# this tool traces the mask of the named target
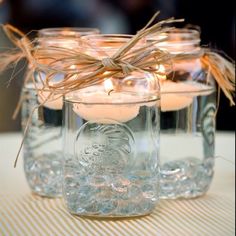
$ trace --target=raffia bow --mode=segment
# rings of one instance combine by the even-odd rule
[[[40,79],[43,85],[43,89],[49,89],[54,94],[65,94],[69,92],[93,85],[101,82],[106,78],[110,76],[117,77],[129,75],[134,70],[153,73],[156,75],[158,65],[163,64],[170,64],[165,68],[171,68],[171,55],[168,53],[160,50],[153,45],[158,42],[146,43],[139,47],[135,48],[138,42],[149,34],[157,33],[163,33],[171,28],[163,28],[164,25],[183,20],[175,20],[172,18],[160,22],[150,27],[148,26],[152,23],[159,13],[159,12],[153,16],[153,17],[147,25],[132,38],[120,48],[111,56],[103,56],[107,53],[102,51],[103,57],[98,57],[86,54],[79,50],[74,49],[70,50],[60,47],[37,48],[33,53],[34,55],[34,67],[35,71],[42,72],[46,71],[47,75],[45,79]],[[53,83],[52,81],[57,73],[60,73],[64,74],[64,78],[61,82]],[[94,49],[87,43],[87,48]],[[46,61],[50,62],[45,65],[42,61]],[[73,65],[75,69],[71,69],[71,65]]]
[[[27,58],[28,61],[34,69],[40,68],[38,69],[48,70],[56,72],[69,73],[72,71],[68,68],[68,64],[72,65],[75,64],[86,65],[83,69],[89,70],[95,67],[109,71],[117,71],[124,72],[125,75],[136,69],[149,70],[151,60],[156,63],[164,58],[166,61],[170,59],[167,54],[153,47],[151,51],[146,51],[152,44],[147,44],[131,54],[129,52],[137,43],[140,40],[149,34],[157,32],[161,33],[171,29],[169,28],[164,29],[163,26],[171,23],[184,21],[182,19],[178,20],[171,18],[161,21],[150,27],[151,24],[159,14],[159,12],[157,12],[143,29],[138,32],[128,43],[123,45],[112,57],[98,59],[81,52],[82,51],[71,50],[61,47],[50,46],[45,48],[34,47],[34,41],[31,42],[23,33],[14,27],[8,24],[3,26],[3,29],[8,37],[16,46],[16,50],[8,51],[4,53],[1,53],[0,64],[0,72],[4,71],[8,66],[16,63],[23,58]],[[51,62],[46,65],[40,62],[42,58],[49,61]],[[57,68],[57,64],[64,64],[63,68]],[[82,82],[83,77],[79,78]],[[73,72],[79,74],[79,71]],[[152,53],[156,50],[156,54]]]
[[[138,42],[149,34],[166,32],[166,30],[170,30],[170,28],[164,30],[163,26],[171,23],[184,21],[172,18],[158,22],[152,26],[150,26],[159,14],[158,11],[143,29],[141,30],[132,38],[120,48],[116,52],[113,56],[109,57],[97,58],[86,54],[78,50],[68,50],[67,48],[50,46],[46,47],[34,47],[34,41],[31,42],[22,32],[10,25],[4,25],[3,28],[8,37],[16,45],[17,50],[4,53],[0,55],[0,72],[4,70],[10,65],[15,64],[23,58],[27,59],[30,67],[27,78],[32,80],[37,91],[45,90],[45,89],[50,91],[49,95],[41,105],[42,105],[54,95],[63,95],[69,92],[93,85],[101,82],[106,78],[110,76],[114,76],[118,77],[122,75],[126,75],[135,70],[152,73],[157,70],[157,65],[160,64],[170,63],[170,55],[154,47],[154,43],[146,44],[139,48],[133,50],[134,47]],[[15,167],[29,126],[32,114],[30,115],[24,131],[24,136],[15,160],[14,167]],[[46,78],[36,81],[32,75],[34,71],[37,71],[46,73]],[[64,73],[64,79],[57,83],[51,83],[57,73]],[[75,65],[77,69],[71,69],[71,65]],[[40,86],[38,87],[39,82],[40,82]],[[35,107],[35,110],[39,107]]]
[[[184,20],[176,20],[172,18],[162,21],[150,26],[159,14],[158,11],[151,19],[145,27],[141,30],[111,56],[107,56],[99,58],[84,53],[77,49],[69,50],[67,48],[50,46],[38,48],[34,46],[34,41],[32,42],[20,31],[9,25],[4,25],[3,28],[9,38],[16,46],[18,50],[16,50],[4,53],[0,53],[0,72],[4,70],[11,64],[16,64],[21,58],[27,58],[30,65],[30,69],[26,78],[31,79],[35,85],[36,90],[40,91],[45,89],[51,92],[41,105],[54,96],[51,95],[57,95],[61,96],[67,93],[102,82],[105,78],[113,76],[114,77],[124,76],[135,70],[150,72],[157,75],[158,65],[165,64],[171,65],[171,55],[153,46],[160,41],[155,41],[151,43],[145,43],[142,47],[134,48],[140,40],[153,33],[162,33],[166,31],[170,31],[171,28],[164,28],[165,25],[176,22],[180,22]],[[234,104],[233,98],[235,87],[235,67],[233,63],[216,53],[206,49],[201,59],[203,65],[209,70],[209,74],[212,74],[219,86],[230,101],[232,106]],[[41,78],[38,82],[31,74],[35,71],[46,73],[46,78]],[[58,83],[53,83],[54,76],[59,73],[64,74],[64,79]],[[174,57],[183,58],[187,56],[179,54]],[[24,139],[23,140],[16,158],[18,158]],[[75,65],[76,69],[71,69],[71,65]],[[28,131],[26,127],[24,134]],[[37,86],[40,81],[40,88]]]

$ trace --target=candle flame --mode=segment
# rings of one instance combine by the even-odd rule
[[[72,65],[68,68],[72,69],[76,69],[76,65]],[[0,1],[1,1],[2,0],[0,0]]]
[[[114,89],[114,87],[112,81],[109,79],[108,79],[104,81],[104,86],[105,90],[108,94],[109,96],[110,94]]]
[[[70,77],[70,80],[75,80],[79,77],[78,76],[76,73]],[[68,69],[75,70],[77,69],[77,66],[75,65],[72,65],[68,67],[70,68]]]
[[[159,79],[166,80],[165,67],[163,65],[159,65],[157,66],[156,66],[158,77]]]

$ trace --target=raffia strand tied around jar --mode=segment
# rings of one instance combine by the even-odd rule
[[[48,76],[43,83],[44,86],[50,89],[56,89],[52,92],[61,93],[63,88],[63,95],[67,90],[67,85],[70,86],[71,84],[75,85],[74,89],[78,89],[89,86],[94,83],[97,83],[104,78],[103,74],[106,71],[116,74],[120,73],[127,74],[134,70],[138,70],[153,71],[152,65],[162,62],[166,62],[170,60],[168,53],[163,52],[154,47],[150,44],[146,44],[138,49],[130,51],[137,43],[139,41],[149,34],[156,32],[163,32],[168,30],[162,26],[172,23],[183,21],[181,20],[176,20],[172,18],[158,22],[152,26],[150,25],[156,18],[159,13],[158,11],[143,29],[139,31],[136,35],[121,47],[113,56],[101,59],[88,55],[79,50],[60,47],[51,46],[40,48],[34,46],[35,41],[30,42],[19,30],[10,25],[4,25],[3,28],[9,38],[16,46],[18,50],[1,53],[0,66],[0,72],[6,69],[10,65],[23,58],[26,58],[31,66],[31,70],[42,70],[48,72]],[[56,73],[63,73],[65,76],[63,83],[53,86],[50,81]],[[67,84],[68,78],[73,77],[74,79],[74,75],[78,75],[76,80]],[[80,66],[79,70],[71,70],[70,65],[78,65]],[[88,72],[89,74],[85,76],[81,76],[82,72]],[[47,65],[41,62],[46,59],[49,63]],[[69,92],[71,88],[72,87],[68,87]]]
[[[235,105],[234,99],[235,91],[235,64],[229,59],[227,59],[222,56],[218,53],[210,50],[211,49],[205,49],[203,56],[201,58],[201,62],[205,68],[209,70],[209,75],[212,75],[213,77],[216,81],[218,85],[230,102],[230,106]]]
[[[162,33],[166,31],[171,31],[169,27],[164,28],[167,24],[184,21],[182,19],[176,20],[172,18],[158,22],[152,26],[150,26],[159,14],[158,11],[151,19],[146,26],[142,29],[132,38],[119,49],[110,57],[97,58],[82,52],[82,50],[51,46],[38,48],[34,46],[35,41],[31,41],[26,37],[20,31],[9,25],[2,26],[4,30],[12,42],[16,45],[19,50],[17,50],[0,54],[0,72],[6,69],[9,64],[16,63],[21,59],[25,57],[29,62],[31,69],[26,77],[27,79],[32,79],[35,85],[36,90],[41,91],[46,89],[51,92],[47,99],[53,98],[52,94],[63,95],[69,92],[101,82],[106,78],[110,76],[118,76],[126,75],[135,70],[147,71],[153,73],[158,74],[157,65],[164,64],[171,65],[171,55],[152,46],[158,42],[146,43],[141,47],[134,49],[138,42],[145,37],[154,33]],[[231,61],[217,53],[213,52],[209,49],[205,49],[201,58],[202,64],[206,67],[226,96],[230,100],[230,104],[234,105],[233,97],[235,88],[235,66]],[[40,80],[40,88],[37,81],[35,81],[33,76],[31,76],[33,71],[42,71],[47,73],[46,78]],[[64,74],[64,78],[61,82],[53,83],[52,80],[58,72]],[[186,58],[185,54],[178,54],[177,57]],[[72,65],[78,69],[71,69]],[[171,72],[167,69],[165,73]],[[49,63],[42,63],[46,61]],[[88,47],[91,45],[85,45]]]
[[[146,43],[139,47],[136,47],[138,42],[153,33],[162,33],[170,30],[170,27],[163,27],[169,24],[183,21],[182,19],[178,20],[171,18],[159,22],[151,26],[159,13],[158,11],[151,19],[146,26],[142,29],[127,42],[122,45],[112,56],[104,56],[104,51],[102,57],[97,57],[89,55],[76,48],[71,49],[53,46],[35,47],[35,40],[31,41],[18,30],[9,25],[2,26],[9,38],[16,46],[18,50],[7,52],[0,54],[0,72],[4,70],[11,64],[23,58],[27,59],[31,68],[26,78],[32,80],[38,92],[45,90],[49,91],[49,96],[39,105],[44,105],[44,103],[56,96],[62,96],[70,92],[96,84],[103,82],[106,78],[111,77],[119,78],[121,76],[125,76],[135,70],[145,72],[149,72],[158,77],[158,65],[166,65],[167,70],[164,72],[168,74],[171,70],[172,57],[185,58],[185,54],[179,54],[175,56],[160,50],[154,46],[160,40],[150,43]],[[234,64],[225,58],[206,49],[202,57],[202,62],[208,69],[232,104],[234,104],[233,100],[233,96],[235,85],[235,79]],[[46,78],[39,77],[39,81],[36,81],[32,75],[34,71],[46,73]],[[53,80],[58,73],[63,74],[64,78],[59,82],[53,82]],[[24,141],[23,139],[15,162],[15,166]],[[97,49],[87,43],[86,47],[90,47],[92,51]],[[28,129],[28,124],[24,132],[24,138]],[[86,43],[82,39],[80,43]]]
[[[160,50],[154,47],[154,43],[146,43],[140,47],[134,48],[141,39],[145,38],[149,34],[161,32],[162,33],[168,29],[163,27],[171,23],[184,21],[182,19],[178,20],[171,18],[159,22],[150,26],[159,14],[158,11],[151,19],[146,26],[135,35],[126,43],[125,43],[116,51],[114,55],[101,58],[94,57],[78,50],[52,46],[42,47],[34,47],[35,42],[30,40],[26,37],[17,29],[9,25],[2,26],[11,41],[16,45],[18,50],[7,52],[3,54],[4,60],[0,64],[0,72],[16,61],[26,57],[29,63],[30,69],[26,78],[31,79],[35,86],[35,89],[39,92],[43,90],[49,91],[48,97],[38,106],[34,108],[32,114],[38,107],[43,105],[55,95],[62,96],[69,92],[103,82],[108,77],[113,77],[117,78],[128,75],[135,70],[145,72],[149,72],[156,76],[157,68],[159,64],[171,64],[171,59],[169,53]],[[24,136],[18,152],[14,165],[15,167],[30,123],[31,115],[24,131]],[[32,75],[35,71],[47,73],[45,78],[39,78],[38,82]],[[51,82],[58,73],[65,75],[62,81],[56,83]],[[91,46],[93,50],[95,49]]]

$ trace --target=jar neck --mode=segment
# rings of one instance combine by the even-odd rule
[[[127,43],[132,39],[133,35],[123,34],[99,34],[97,35],[93,35],[85,36],[81,37],[82,40],[84,44],[84,48],[88,54],[93,55],[95,55],[101,58],[114,55],[121,47]],[[131,47],[131,51],[136,48],[141,47],[146,40],[142,38],[132,49]]]
[[[69,48],[78,47],[79,43],[79,38],[86,35],[99,34],[99,30],[95,28],[46,28],[38,31],[38,36],[37,41],[38,45],[43,47],[46,46],[55,46]]]
[[[99,30],[95,28],[83,28],[69,27],[65,27],[67,28],[61,27],[63,28],[45,28],[38,31],[38,36],[41,38],[72,38],[84,36],[84,35],[99,34]]]
[[[179,28],[179,29],[176,28],[174,29],[166,32],[160,35],[153,35],[149,38],[152,40],[157,40],[161,41],[157,43],[156,46],[162,50],[167,50],[169,53],[174,54],[183,54],[181,53],[188,54],[197,54],[201,52],[200,41],[200,33],[196,30]]]

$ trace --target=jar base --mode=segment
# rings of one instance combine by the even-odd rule
[[[95,215],[79,214],[70,212],[70,214],[74,216],[75,217],[79,217],[92,220],[108,220],[106,221],[113,220],[127,220],[127,218],[131,220],[131,219],[135,219],[145,217],[152,214],[154,210],[153,208],[153,210],[147,213],[138,215],[130,215],[126,216],[112,215],[109,216]]]
[[[50,195],[52,194],[41,193],[34,191],[31,189],[31,194],[34,196],[45,198],[49,198],[53,199],[54,198],[62,198],[63,196],[62,192],[61,194]]]

